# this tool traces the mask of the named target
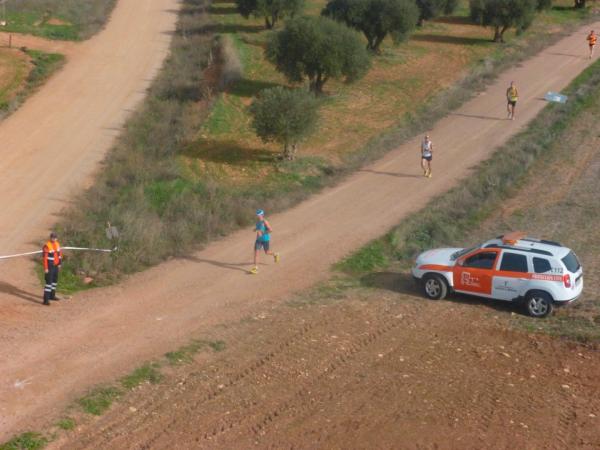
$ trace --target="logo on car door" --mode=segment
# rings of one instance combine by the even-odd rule
[[[477,287],[481,287],[481,285],[479,277],[473,276],[471,273],[467,272],[463,272],[461,275],[461,281],[463,286]]]

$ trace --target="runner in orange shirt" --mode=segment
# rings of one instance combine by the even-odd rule
[[[596,43],[597,39],[597,36],[594,31],[595,30],[591,30],[589,34],[586,39],[587,39],[589,46],[589,58],[591,59],[593,55],[594,47]]]

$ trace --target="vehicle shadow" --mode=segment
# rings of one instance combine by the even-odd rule
[[[0,282],[0,292],[12,296],[17,297],[32,303],[42,304],[42,300],[37,296],[14,286],[8,283],[4,282]]]
[[[410,273],[404,272],[374,272],[363,276],[360,280],[362,285],[373,288],[382,289],[409,296],[422,298],[425,301],[435,301],[426,299],[421,291],[420,287],[415,281]],[[521,315],[526,315],[523,309],[519,305],[514,303],[487,299],[455,293],[451,293],[442,302],[457,303],[468,305],[481,305],[499,312],[508,313],[515,313]]]

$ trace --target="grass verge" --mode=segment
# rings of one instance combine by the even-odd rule
[[[122,394],[121,390],[112,386],[100,387],[96,388],[86,395],[78,400],[77,402],[86,413],[98,416],[103,414],[112,405],[113,401],[119,398]]]
[[[162,375],[159,370],[161,366],[157,363],[148,363],[136,369],[130,374],[122,378],[120,382],[123,388],[128,389],[132,389],[142,384],[147,382],[152,384],[156,384],[160,382],[162,378]]]
[[[19,77],[9,91],[0,93],[0,119],[12,113],[22,105],[26,99],[39,89],[50,77],[64,65],[65,59],[64,54],[48,53],[36,50],[24,50],[33,66],[27,76]]]
[[[2,18],[8,22],[1,31],[31,34],[50,39],[63,40],[79,40],[88,38],[101,29],[107,21],[117,0],[20,0],[18,1],[7,1],[6,6],[6,17]]]
[[[0,450],[38,450],[44,448],[47,444],[49,442],[47,438],[42,435],[38,433],[32,432],[25,432],[15,437],[9,441],[3,444],[0,444]]]
[[[194,361],[194,355],[198,353],[202,349],[208,347],[217,352],[223,351],[225,348],[225,342],[220,341],[193,340],[190,344],[180,347],[178,350],[166,353],[165,356],[170,366],[174,366],[184,364],[188,364]]]
[[[73,430],[75,428],[76,424],[75,420],[71,418],[67,417],[66,418],[60,419],[56,424],[56,426],[62,430],[67,431]]]

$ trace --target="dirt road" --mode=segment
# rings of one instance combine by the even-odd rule
[[[351,296],[331,302],[264,309],[243,323],[208,331],[205,337],[226,343],[224,352],[202,351],[189,366],[165,369],[166,377],[159,385],[145,385],[123,398],[115,408],[98,420],[77,417],[78,427],[49,448],[66,450],[111,449],[315,449],[591,449],[600,447],[600,386],[596,381],[600,373],[597,351],[544,336],[529,335],[505,330],[511,314],[490,310],[488,301],[425,302],[419,295],[409,295],[412,279],[399,284],[397,274],[383,273],[377,276],[378,289],[366,293],[353,291]]]
[[[77,295],[74,300],[43,309],[32,301],[37,294],[33,287],[4,285],[0,359],[1,438],[24,428],[41,425],[90,386],[125,373],[144,360],[158,355],[186,341],[192,333],[214,324],[241,317],[258,306],[277,302],[327,277],[329,266],[352,250],[384,232],[435,195],[446,190],[470,172],[469,168],[483,159],[527,123],[545,104],[541,97],[549,90],[561,90],[587,65],[585,38],[587,26],[518,67],[509,71],[485,92],[434,126],[430,133],[436,146],[433,179],[424,179],[420,173],[417,139],[402,146],[383,159],[353,176],[335,188],[330,189],[287,212],[270,218],[275,228],[274,245],[283,255],[281,264],[262,266],[259,276],[246,275],[253,238],[251,230],[239,232],[211,245],[188,260],[172,261],[133,277],[118,286]],[[7,208],[12,208],[6,222],[13,222],[5,242],[19,243],[25,234],[22,230],[29,220],[46,216],[57,204],[35,211],[18,210],[14,202],[7,202]],[[506,121],[505,90],[511,80],[515,80],[520,92],[516,121]],[[5,177],[25,177],[28,172],[15,162]]]

